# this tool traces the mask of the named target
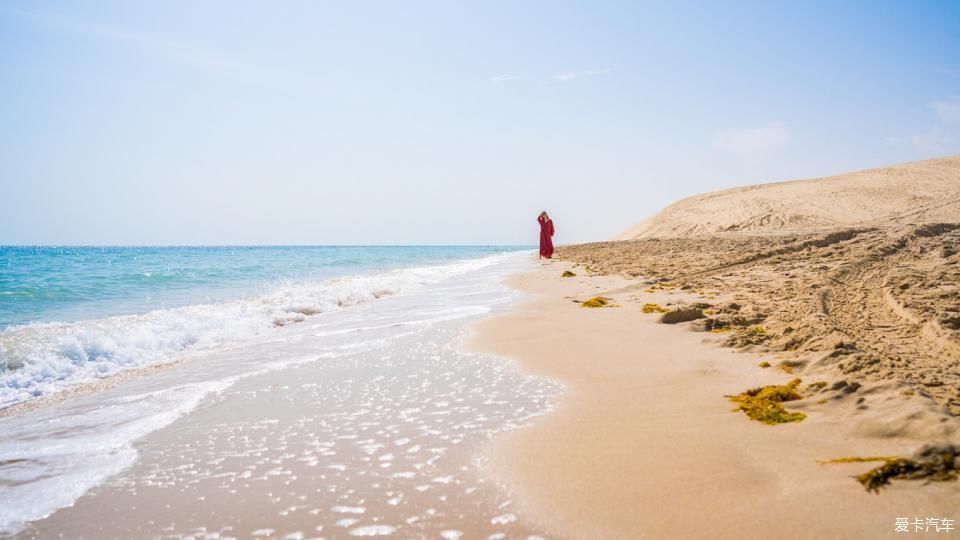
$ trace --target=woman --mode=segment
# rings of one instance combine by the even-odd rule
[[[554,233],[554,226],[552,221],[546,212],[542,211],[537,219],[540,225],[540,243],[539,254],[541,258],[551,259],[554,250],[552,242],[552,237]]]

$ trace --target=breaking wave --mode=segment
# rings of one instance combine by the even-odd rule
[[[276,327],[304,320],[309,317],[408,292],[445,279],[495,264],[503,255],[494,255],[449,264],[392,270],[379,273],[280,286],[267,294],[255,297],[151,311],[143,314],[116,316],[68,323],[54,322],[13,326],[0,331],[0,408],[54,393],[70,386],[110,376],[123,371],[171,362],[181,353],[213,349],[252,339],[276,331]]]

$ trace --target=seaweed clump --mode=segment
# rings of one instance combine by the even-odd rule
[[[574,277],[577,275],[571,271],[567,270],[562,273],[561,277]]]
[[[751,389],[734,396],[725,396],[739,405],[734,411],[742,411],[750,418],[771,425],[800,421],[807,417],[804,413],[787,411],[781,403],[801,399],[802,397],[796,390],[802,381],[797,377],[785,385],[771,385]]]
[[[585,301],[581,303],[581,307],[593,308],[612,307],[617,307],[610,298],[601,296],[597,296]]]
[[[642,312],[647,314],[652,313],[665,313],[671,310],[663,307],[658,304],[654,303],[645,303],[642,308]]]
[[[865,488],[869,492],[877,493],[894,479],[937,481],[954,481],[958,479],[957,458],[960,452],[954,445],[942,445],[940,446],[928,446],[920,450],[911,458],[899,457],[886,459],[883,464],[855,477]],[[848,460],[852,458],[840,458]]]
[[[670,291],[677,288],[676,286],[668,284],[664,281],[659,282],[652,285],[643,292],[652,293],[661,290],[666,291]]]
[[[870,456],[868,457],[855,456],[849,457],[836,458],[828,460],[818,460],[818,463],[823,464],[852,463],[870,462],[887,461],[897,459],[899,458],[896,456]]]

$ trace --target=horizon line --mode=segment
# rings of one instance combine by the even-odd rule
[[[534,248],[536,244],[4,244],[0,243],[0,249],[9,248],[161,248],[188,247],[195,248],[212,247],[235,248],[270,247],[308,247],[331,248],[361,248],[366,247],[385,248],[430,247],[526,247]]]

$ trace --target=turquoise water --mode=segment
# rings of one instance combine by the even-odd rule
[[[341,276],[367,273],[405,267],[437,264],[520,249],[516,247],[488,246],[332,247],[249,247],[0,247],[0,328],[34,322],[68,322],[114,315],[142,313],[153,310],[262,294],[281,284],[314,282]]]
[[[501,248],[161,248],[6,250],[3,275],[10,325],[0,332],[0,409],[49,396],[42,406],[7,409],[0,417],[0,536],[98,537],[193,537],[200,531],[246,535],[267,527],[281,532],[276,537],[301,537],[289,528],[294,518],[331,536],[361,536],[388,529],[401,538],[438,537],[460,530],[524,537],[509,521],[508,499],[483,479],[473,455],[495,433],[520,426],[546,411],[559,388],[551,382],[519,373],[513,364],[460,349],[471,322],[507,310],[522,294],[504,285],[504,277],[537,267],[534,253]],[[111,500],[109,513],[88,522],[93,530],[76,530],[75,517],[102,509],[101,495]],[[343,504],[363,506],[362,522],[344,524]],[[64,510],[63,533],[43,517]],[[223,512],[193,512],[194,507],[211,504]]]
[[[218,349],[265,335],[276,328],[379,299],[407,293],[484,266],[503,254],[525,248],[506,246],[413,246],[401,247],[0,247],[0,408],[56,392],[68,386],[109,376],[121,371],[173,361],[182,352]]]

